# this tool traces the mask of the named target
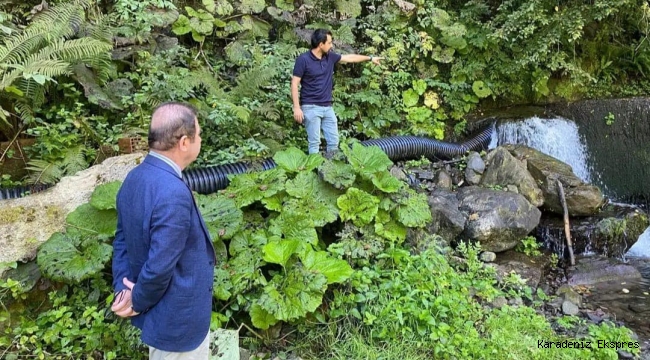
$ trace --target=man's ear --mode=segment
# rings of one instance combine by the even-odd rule
[[[178,145],[177,145],[179,150],[184,152],[188,150],[189,141],[189,137],[187,135],[183,135],[179,140]]]

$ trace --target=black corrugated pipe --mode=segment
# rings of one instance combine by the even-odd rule
[[[25,186],[9,188],[4,189],[0,189],[0,200],[17,198],[22,197],[28,194],[32,194],[43,191],[51,187],[53,185],[45,184],[38,184],[40,185]]]
[[[424,156],[429,159],[442,158],[449,158],[462,155],[471,150],[478,151],[487,149],[495,128],[495,122],[469,140],[460,144],[449,143],[423,137],[409,136],[399,136],[368,140],[360,143],[365,146],[371,146],[375,145],[382,149],[392,161],[396,161],[408,159],[417,159]],[[225,188],[229,185],[228,174],[241,174],[253,170],[269,170],[277,166],[272,159],[265,159],[261,165],[253,166],[249,163],[243,162],[200,168],[195,168],[184,171],[184,180],[192,190],[202,194],[209,194]],[[48,189],[52,185],[35,185],[35,186],[0,189],[0,200],[5,199],[19,198],[28,193],[32,194]]]
[[[471,139],[460,144],[449,143],[423,137],[409,136],[400,136],[368,140],[360,143],[365,146],[371,146],[375,145],[382,149],[392,161],[396,161],[408,159],[417,159],[423,156],[429,159],[442,158],[449,158],[462,155],[469,151],[475,151],[486,150],[491,142],[491,138],[495,128],[494,122]],[[228,174],[243,174],[251,169],[251,164],[244,162],[201,168],[195,168],[184,171],[183,178],[192,190],[202,194],[209,194],[225,188],[229,185]],[[262,170],[268,170],[277,166],[272,159],[266,159],[261,166]]]

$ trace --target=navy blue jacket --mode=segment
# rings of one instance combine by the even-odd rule
[[[208,332],[211,318],[213,277],[216,258],[211,239],[189,188],[171,167],[163,161],[148,155],[144,161],[128,174],[117,195],[118,224],[114,242],[113,269],[113,284],[116,292],[125,289],[121,278],[126,277],[135,283],[132,294],[133,309],[141,314],[131,318],[132,324],[142,329],[142,342],[162,351],[181,352],[194,350],[201,344]]]

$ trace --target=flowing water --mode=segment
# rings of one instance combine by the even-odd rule
[[[577,176],[582,180],[588,183],[592,183],[600,187],[606,196],[613,200],[619,197],[616,190],[606,184],[598,171],[594,169],[594,164],[598,162],[591,156],[585,138],[581,133],[578,125],[573,121],[562,117],[544,118],[534,116],[524,120],[514,121],[504,121],[498,124],[490,148],[505,144],[522,144],[536,149],[546,154],[554,157],[570,165]],[[639,238],[635,245],[631,247],[626,255],[630,257],[650,258],[650,226]],[[628,180],[632,182],[637,180],[633,177]],[[585,249],[587,255],[590,249]]]
[[[628,129],[627,134],[632,140],[627,144],[620,144],[625,140],[620,137],[606,139],[609,135],[593,130],[583,131],[577,123],[562,117],[542,118],[535,116],[520,121],[502,121],[498,124],[492,141],[491,148],[504,144],[524,144],[556,158],[570,165],[577,176],[584,181],[599,186],[605,195],[620,208],[629,207],[628,199],[638,199],[639,192],[645,200],[646,211],[650,211],[648,204],[648,185],[650,178],[645,176],[650,171],[644,154],[650,147],[647,142],[638,142],[639,135]],[[611,314],[618,320],[622,320],[639,335],[642,341],[650,341],[650,326],[647,321],[650,317],[650,247],[650,226],[645,231],[628,251],[622,259],[610,259],[623,266],[636,274],[635,276],[621,275],[617,277],[614,271],[605,271],[606,276],[591,285],[590,293],[583,296],[586,302]],[[560,240],[560,244],[544,244],[550,249],[555,249],[561,257],[564,251],[563,234],[543,234],[550,228],[540,228],[538,232],[548,242],[551,238]],[[582,265],[602,261],[589,247],[588,241],[577,264]],[[599,270],[584,273],[587,278],[597,279]],[[581,219],[574,219],[576,226],[580,225]],[[590,237],[588,226],[585,235]],[[639,110],[645,115],[647,110]]]

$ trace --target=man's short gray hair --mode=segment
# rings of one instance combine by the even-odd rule
[[[150,149],[162,151],[166,151],[171,149],[177,145],[182,136],[187,136],[193,141],[197,131],[195,121],[197,118],[197,112],[195,108],[189,104],[177,102],[168,102],[160,105],[154,109],[148,136],[148,144]]]

